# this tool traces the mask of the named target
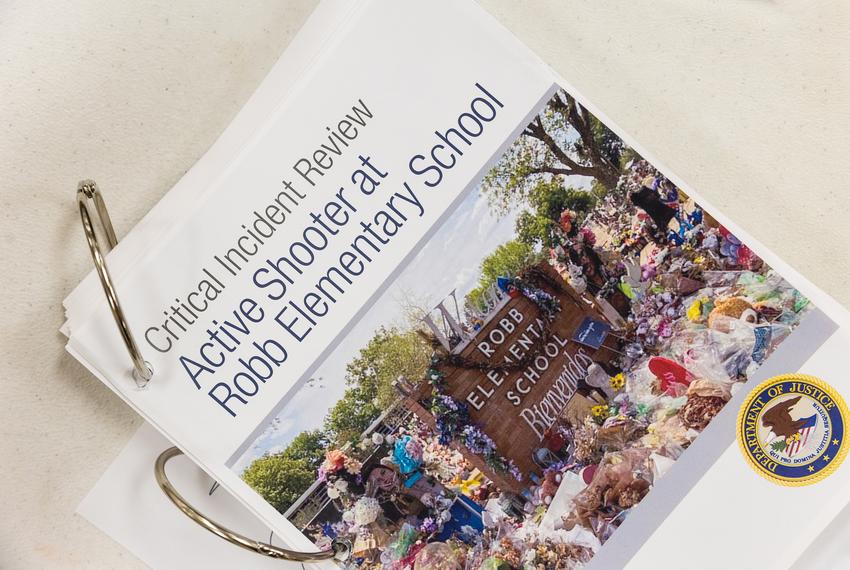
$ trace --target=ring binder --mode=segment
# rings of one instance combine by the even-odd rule
[[[316,562],[334,559],[340,561],[347,559],[351,550],[351,546],[342,541],[334,541],[331,548],[317,552],[305,552],[289,550],[249,538],[234,532],[205,516],[187,502],[176,490],[168,479],[164,469],[166,464],[170,459],[183,454],[177,447],[171,447],[160,454],[155,463],[154,471],[157,482],[162,490],[175,506],[186,516],[202,527],[219,537],[241,548],[272,558],[298,562]]]
[[[115,321],[133,363],[133,377],[139,387],[143,388],[153,376],[152,366],[141,355],[121,306],[92,222],[90,203],[94,204],[97,217],[107,241],[108,251],[117,246],[117,238],[102,195],[93,180],[84,180],[78,183],[77,198],[82,224],[95,267]],[[154,472],[158,485],[173,504],[186,516],[215,535],[237,546],[272,558],[298,562],[315,562],[334,559],[342,561],[348,558],[352,547],[343,541],[334,541],[331,548],[317,552],[304,552],[289,550],[251,539],[230,530],[205,516],[192,506],[180,495],[169,481],[165,472],[165,464],[172,458],[183,453],[176,447],[172,447],[159,454],[154,466]]]
[[[78,183],[77,198],[82,224],[93,261],[109,304],[110,308],[123,340],[133,362],[133,377],[139,387],[143,388],[151,378],[153,374],[151,366],[145,361],[140,352],[130,329],[121,306],[92,222],[92,216],[89,209],[89,203],[94,202],[98,220],[105,234],[109,251],[117,245],[117,238],[103,198],[94,180],[84,180]]]

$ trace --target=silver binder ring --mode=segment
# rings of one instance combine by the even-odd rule
[[[160,454],[155,462],[154,471],[157,482],[161,489],[169,499],[183,514],[202,527],[219,537],[239,547],[267,557],[298,562],[315,562],[329,560],[345,561],[351,553],[351,547],[348,543],[341,541],[334,541],[329,549],[313,552],[305,552],[289,550],[266,543],[251,539],[232,531],[207,517],[201,513],[190,504],[178,493],[169,480],[165,471],[166,463],[171,459],[183,453],[176,447],[171,447]]]
[[[145,361],[140,352],[130,329],[120,303],[93,225],[90,204],[94,204],[98,220],[103,230],[108,246],[107,252],[117,245],[117,239],[104,201],[95,182],[91,180],[85,180],[78,183],[77,198],[82,223],[86,238],[94,264],[114,318],[133,363],[133,376],[136,383],[140,388],[145,386],[153,375],[152,367]]]

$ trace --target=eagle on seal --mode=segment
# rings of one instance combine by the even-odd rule
[[[770,430],[777,436],[781,436],[787,438],[795,434],[807,424],[807,419],[792,419],[790,412],[791,408],[801,399],[801,395],[778,403],[763,413],[762,418],[762,425]]]

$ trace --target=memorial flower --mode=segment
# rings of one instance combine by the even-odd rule
[[[353,521],[356,526],[363,526],[368,525],[376,521],[378,517],[382,513],[382,509],[378,500],[372,497],[363,496],[359,498],[352,508],[353,517]]]
[[[438,525],[436,521],[431,517],[425,517],[422,522],[420,526],[420,531],[426,534],[430,534],[436,532],[438,529]]]
[[[346,457],[344,461],[344,467],[347,472],[352,475],[357,475],[361,473],[362,467],[362,463],[358,460],[350,457]]]
[[[590,246],[596,245],[596,237],[594,233],[588,227],[583,227],[579,232],[579,236],[584,243]]]
[[[610,378],[610,385],[613,390],[618,391],[622,390],[624,388],[626,380],[625,379],[625,375],[622,371],[616,375]]]
[[[326,452],[324,461],[322,467],[325,473],[335,473],[344,467],[347,458],[344,452],[338,449],[333,449]]]

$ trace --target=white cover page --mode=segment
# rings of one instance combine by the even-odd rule
[[[676,180],[472,3],[362,3],[288,99],[243,146],[221,175],[198,193],[191,212],[118,279],[121,300],[156,376],[145,390],[135,388],[107,306],[72,324],[68,349],[291,545],[304,548],[342,538],[355,549],[349,565],[399,567],[433,557],[440,565],[559,560],[623,566],[672,512],[690,521],[688,505],[733,476],[736,487],[712,521],[724,520],[755,493],[801,513],[847,487],[842,469],[801,496],[758,477],[735,446],[735,417],[751,386],[773,375],[803,370],[846,390],[836,375],[844,347],[837,306]],[[777,520],[765,533],[799,532],[783,555],[798,553],[830,518],[826,509],[800,533],[799,519]],[[773,434],[776,453],[805,453],[807,443]]]

